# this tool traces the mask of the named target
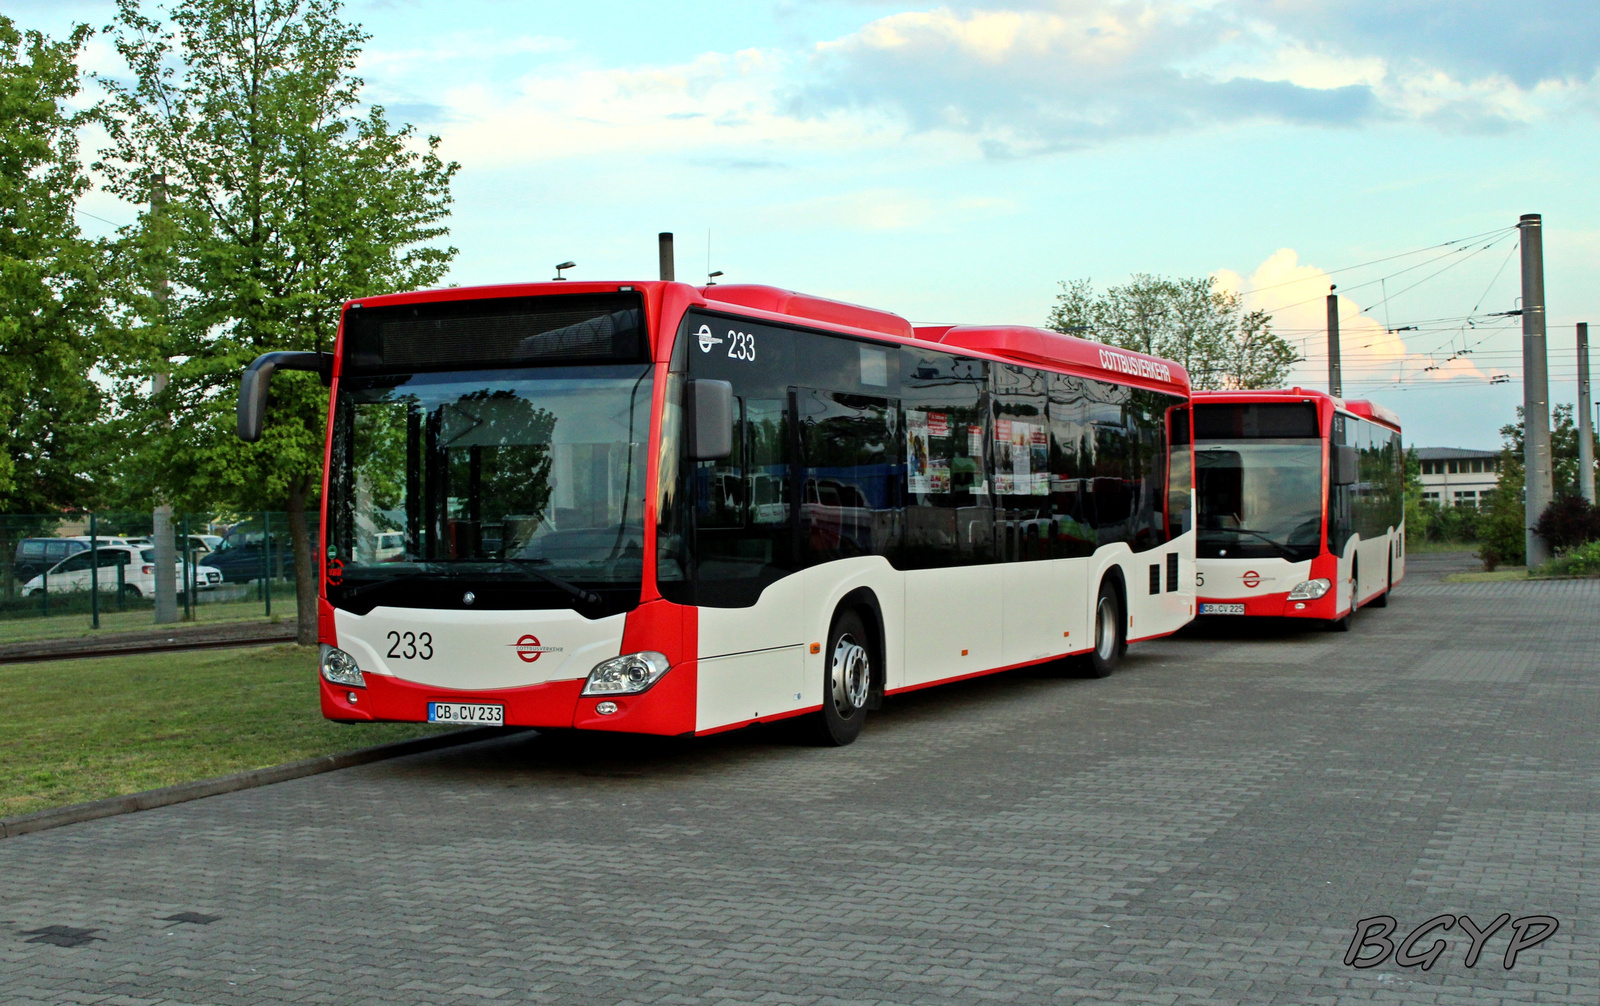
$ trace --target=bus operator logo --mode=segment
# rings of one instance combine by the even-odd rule
[[[537,637],[531,634],[524,634],[514,645],[518,658],[527,663],[537,662],[541,654],[549,652],[562,652],[562,647],[546,646],[542,645]]]
[[[1170,383],[1172,379],[1169,366],[1155,361],[1126,355],[1108,350],[1103,349],[1099,351],[1100,364],[1104,369],[1162,381]]]
[[[1247,588],[1253,589],[1259,586],[1261,582],[1261,576],[1257,571],[1249,570],[1244,573],[1241,578],[1244,586]]]
[[[722,338],[713,335],[708,325],[702,324],[699,329],[697,336],[699,346],[703,353],[709,353],[713,345],[719,344],[723,342]]]

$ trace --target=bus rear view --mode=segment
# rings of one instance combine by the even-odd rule
[[[1315,391],[1292,389],[1285,391],[1199,392],[1194,395],[1193,436],[1198,523],[1197,552],[1199,613],[1203,615],[1317,618],[1338,631],[1348,628],[1353,611],[1364,605],[1385,606],[1391,589],[1404,573],[1403,518],[1404,471],[1397,417],[1366,401],[1343,401]]]

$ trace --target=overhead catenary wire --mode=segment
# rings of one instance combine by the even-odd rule
[[[1506,231],[1516,231],[1516,224],[1485,231],[1422,248],[1383,257],[1352,265],[1324,271],[1325,275],[1334,275],[1378,264],[1483,238]],[[1306,280],[1290,280],[1279,283],[1236,292],[1241,296],[1304,282]]]

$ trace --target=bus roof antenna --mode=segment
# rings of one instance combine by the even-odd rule
[[[567,269],[575,268],[576,263],[572,261],[566,261],[555,266],[556,274],[552,281],[565,281],[567,278],[560,274]]]

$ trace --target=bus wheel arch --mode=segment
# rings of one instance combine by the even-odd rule
[[[1386,584],[1384,590],[1370,601],[1368,606],[1374,608],[1386,608],[1389,603],[1390,596],[1393,586],[1393,567],[1394,563],[1393,554],[1391,548],[1386,576]]]
[[[1079,671],[1084,676],[1098,678],[1106,677],[1113,673],[1127,649],[1128,629],[1127,621],[1128,615],[1126,583],[1119,566],[1112,565],[1099,580],[1089,619],[1091,649],[1078,658]],[[1104,635],[1108,628],[1114,635],[1114,640],[1107,640]]]
[[[810,719],[814,726],[809,731],[815,742],[825,746],[844,746],[852,743],[859,737],[868,710],[873,680],[881,674],[881,661],[875,658],[878,647],[873,642],[875,633],[869,627],[873,622],[871,610],[863,606],[840,602],[834,609],[823,652],[821,710]]]
[[[860,619],[868,639],[867,646],[872,658],[872,676],[866,708],[870,711],[881,708],[886,684],[887,662],[887,649],[883,615],[880,603],[874,591],[867,587],[859,587],[845,594],[835,606],[829,624],[829,632],[831,636],[833,627],[846,612],[855,611]]]

